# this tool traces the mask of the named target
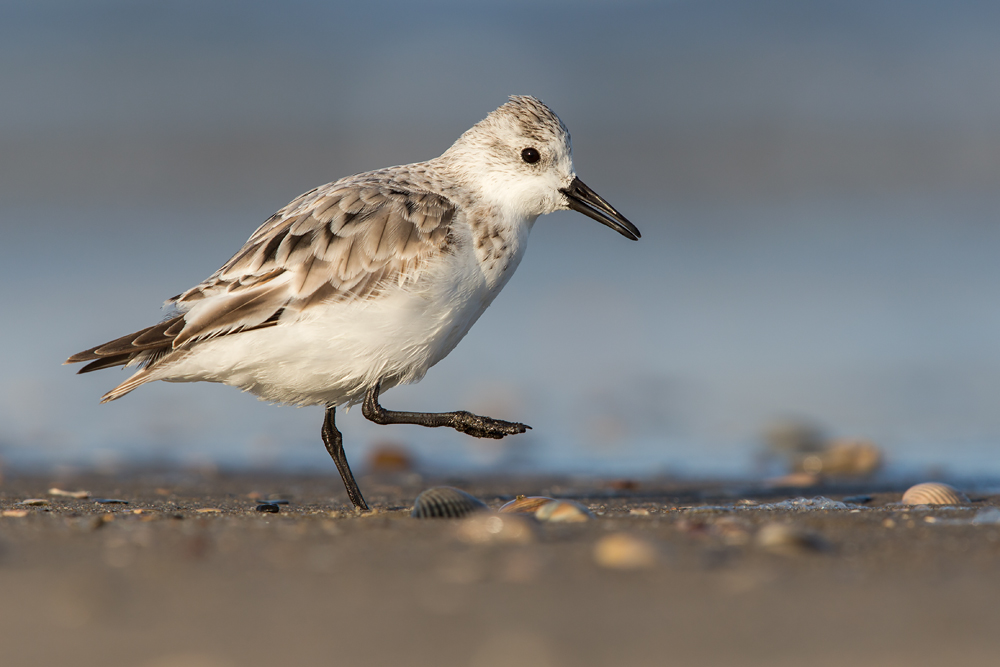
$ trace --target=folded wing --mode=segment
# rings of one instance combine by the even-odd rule
[[[141,364],[149,369],[153,364],[204,339],[270,326],[297,317],[305,309],[319,303],[377,298],[388,285],[403,285],[418,278],[424,262],[445,250],[456,207],[443,196],[414,189],[406,184],[356,178],[320,187],[297,198],[259,227],[239,252],[207,280],[168,301],[180,312],[164,322],[71,356],[66,363],[91,361],[78,372],[82,373],[124,364]]]

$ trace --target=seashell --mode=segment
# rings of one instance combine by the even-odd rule
[[[586,522],[593,518],[592,513],[585,507],[577,503],[566,500],[552,500],[541,505],[535,512],[535,518],[540,521],[573,523],[576,522]]]
[[[259,512],[270,513],[280,513],[280,507],[276,504],[265,502],[263,502],[255,507],[255,511]]]
[[[969,503],[969,498],[950,485],[938,482],[927,482],[910,487],[903,495],[901,502],[907,505],[951,505]]]
[[[800,456],[794,462],[795,471],[832,476],[870,476],[882,466],[883,458],[881,451],[873,442],[861,439],[843,439],[830,442],[822,450]]]
[[[28,515],[28,510],[2,510],[2,517],[23,518]]]
[[[510,501],[501,506],[498,511],[501,513],[529,513],[533,514],[539,507],[555,499],[542,496],[528,496],[518,495],[515,500]]]
[[[487,505],[477,498],[459,489],[452,487],[432,487],[419,494],[415,500],[411,516],[415,518],[460,518],[475,512],[487,510]]]
[[[520,516],[509,514],[505,516],[483,512],[477,512],[458,523],[458,537],[466,542],[478,544],[493,543],[502,543],[525,544],[534,542],[534,534],[532,528],[534,522]]]
[[[814,473],[804,472],[795,472],[783,476],[771,478],[765,481],[765,486],[773,488],[802,488],[814,486],[819,484],[820,480],[819,476]]]
[[[97,504],[128,504],[128,501],[122,499],[108,498],[99,498],[93,500]]]
[[[648,541],[623,533],[616,533],[602,538],[594,545],[593,557],[599,566],[614,569],[641,569],[653,567],[660,558],[656,548]]]
[[[53,487],[47,491],[48,495],[59,497],[67,497],[75,499],[85,499],[90,497],[90,492],[85,490],[73,491],[69,491]]]
[[[789,556],[793,556],[826,551],[830,549],[830,545],[819,535],[798,527],[786,524],[776,523],[770,523],[761,527],[756,536],[755,541],[756,546],[772,553]]]
[[[769,425],[763,434],[763,438],[769,451],[774,454],[787,457],[803,453],[820,451],[823,447],[825,437],[822,431],[814,424],[796,420],[782,420]]]
[[[49,501],[45,499],[37,498],[29,498],[15,504],[22,506],[42,506],[49,505]]]

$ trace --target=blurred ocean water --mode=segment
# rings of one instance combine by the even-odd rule
[[[157,321],[159,303],[212,273],[269,214],[306,189],[358,171],[433,157],[512,93],[533,93],[549,103],[573,131],[577,173],[639,226],[643,240],[631,244],[582,216],[566,212],[540,219],[516,277],[456,351],[417,385],[387,393],[386,406],[418,410],[473,409],[530,423],[530,435],[495,443],[417,427],[376,427],[354,413],[341,420],[350,452],[361,452],[381,442],[407,443],[427,467],[637,473],[742,474],[752,469],[763,430],[776,419],[816,422],[833,435],[870,438],[883,447],[897,470],[938,467],[958,475],[1000,476],[1000,303],[1000,224],[1000,42],[1000,8],[974,3],[553,3],[504,6],[295,3],[227,3],[54,2],[0,4],[0,9],[0,264],[5,325],[0,348],[0,458],[13,465],[139,461],[326,468],[318,410],[269,407],[228,387],[155,384],[105,407],[96,400],[125,375],[111,371],[77,377],[58,364],[73,352]]]

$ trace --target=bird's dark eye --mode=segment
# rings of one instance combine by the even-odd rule
[[[522,150],[521,153],[522,160],[526,163],[530,164],[534,164],[538,162],[541,158],[539,151],[536,148],[530,147]]]

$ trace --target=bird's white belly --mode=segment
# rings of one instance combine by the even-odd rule
[[[485,273],[471,252],[443,256],[441,262],[428,267],[416,284],[402,288],[393,287],[370,300],[334,303],[313,307],[292,322],[200,342],[187,356],[170,365],[158,379],[175,382],[210,381],[237,386],[267,401],[298,405],[359,403],[368,388],[381,378],[384,388],[419,381],[429,368],[445,357],[460,341],[500,291],[521,258],[518,251],[499,276]]]

